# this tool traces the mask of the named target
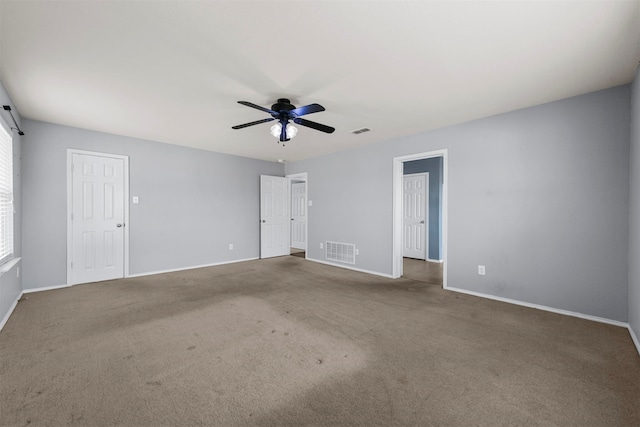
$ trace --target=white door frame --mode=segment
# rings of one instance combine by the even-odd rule
[[[305,260],[308,255],[308,242],[309,238],[308,233],[309,213],[308,196],[309,193],[308,188],[308,172],[303,173],[290,174],[285,176],[289,181],[289,187],[291,192],[291,184],[290,186],[292,180],[303,181],[306,183],[305,188],[305,200],[307,204],[306,208],[307,216],[306,214],[305,231]],[[290,195],[290,201],[291,199],[291,194]]]
[[[73,257],[72,246],[73,248],[72,239],[73,239],[71,215],[73,210],[72,196],[73,190],[73,176],[71,168],[74,154],[86,155],[119,159],[123,160],[124,164],[124,221],[125,225],[124,230],[124,278],[129,277],[129,231],[130,227],[129,214],[129,157],[122,155],[73,149],[67,149],[67,244],[67,285],[72,286],[71,273],[71,261]]]
[[[442,173],[443,181],[442,208],[442,258],[444,263],[443,268],[443,288],[447,289],[448,267],[447,256],[448,250],[448,159],[448,149],[438,150],[395,157],[393,159],[393,255],[392,278],[400,278],[403,274],[403,235],[402,231],[403,215],[403,205],[402,201],[403,189],[403,162],[438,157],[443,157],[443,169]]]
[[[430,218],[429,205],[429,182],[430,176],[429,172],[417,172],[419,173],[405,174],[403,172],[403,184],[404,184],[404,179],[412,177],[421,176],[425,176],[425,188],[423,189],[424,193],[424,213],[423,215],[425,220],[424,227],[424,234],[425,240],[424,244],[425,256],[424,260],[427,261],[429,260],[429,234],[430,230],[429,223]],[[403,228],[404,226],[404,211],[403,209]],[[403,196],[405,190],[404,185],[403,186]],[[403,231],[403,240],[404,240],[405,236]],[[404,248],[403,250],[403,258],[404,256]],[[406,243],[403,241],[403,245]]]

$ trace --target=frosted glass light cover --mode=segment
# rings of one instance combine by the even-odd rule
[[[296,135],[298,131],[298,129],[291,124],[287,124],[286,130],[287,138],[290,139],[294,138]]]
[[[271,128],[271,133],[274,137],[279,138],[281,133],[282,125],[279,123],[275,123]]]

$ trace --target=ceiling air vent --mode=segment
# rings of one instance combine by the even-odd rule
[[[366,132],[368,132],[372,129],[364,127],[362,128],[351,131],[351,133],[356,134],[356,135],[359,134]]]

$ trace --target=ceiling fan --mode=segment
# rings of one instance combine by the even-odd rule
[[[296,135],[297,129],[288,121],[292,121],[297,124],[327,133],[333,133],[335,128],[311,121],[299,117],[301,116],[318,112],[325,111],[325,108],[316,103],[297,108],[291,104],[290,100],[285,98],[280,98],[270,109],[245,101],[239,101],[237,103],[263,111],[271,115],[271,117],[256,121],[235,126],[231,129],[240,129],[251,126],[276,120],[279,122],[270,128],[273,136],[279,138],[280,142],[288,141]]]

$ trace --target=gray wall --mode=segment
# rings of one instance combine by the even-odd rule
[[[631,157],[630,200],[630,230],[629,235],[630,239],[629,250],[629,323],[637,338],[640,339],[640,66],[636,73],[635,79],[632,86],[631,105]]]
[[[309,209],[309,258],[324,260],[319,243],[328,240],[355,244],[359,250],[355,267],[387,274],[392,274],[392,157],[448,148],[448,286],[619,321],[627,321],[628,297],[629,164],[630,86],[610,89],[313,159],[287,164],[286,174],[309,172],[309,198],[314,204]],[[478,264],[486,265],[487,276],[476,275]]]
[[[13,137],[13,154],[14,160],[13,164],[14,182],[14,206],[15,210],[14,221],[14,257],[17,258],[22,255],[22,246],[21,242],[22,238],[21,214],[22,210],[21,195],[21,138],[14,130]],[[21,277],[18,277],[17,271],[21,264],[17,264],[11,270],[0,276],[0,322],[5,317],[12,305],[20,295],[22,291]],[[0,81],[0,106],[5,105],[11,105],[13,115],[21,128],[21,121],[19,113],[11,100],[2,83]],[[7,125],[13,127],[14,125],[10,115],[2,109],[0,114]]]
[[[428,230],[428,258],[432,260],[442,260],[441,252],[442,220],[441,200],[442,198],[442,165],[443,161],[442,157],[435,157],[424,159],[404,162],[403,167],[403,171],[405,175],[425,172],[429,174],[428,213],[428,221],[429,225]]]
[[[283,175],[285,169],[281,164],[227,155],[24,119],[23,160],[23,241],[24,289],[66,285],[66,165],[68,148],[126,155],[130,157],[130,196],[139,196],[140,204],[130,204],[130,275],[259,257],[259,174]],[[228,251],[228,243],[234,243],[234,251]]]

